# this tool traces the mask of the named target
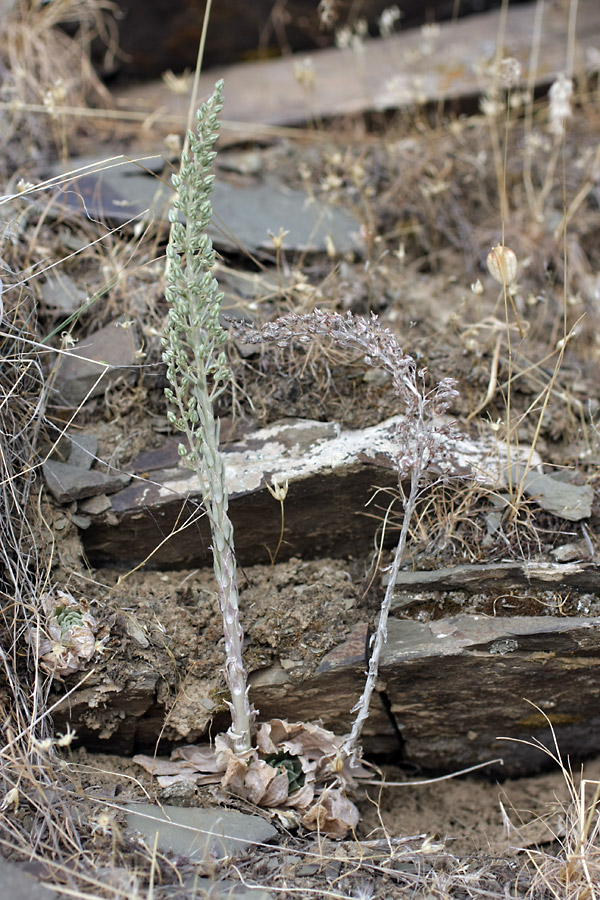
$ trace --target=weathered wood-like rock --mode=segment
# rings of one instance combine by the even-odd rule
[[[292,50],[305,51],[334,44],[335,28],[322,25],[317,3],[312,0],[286,0],[285,7],[278,9],[272,0],[222,0],[211,9],[204,60],[207,67],[237,61],[242,57],[265,59]],[[120,53],[114,64],[130,77],[160,76],[166,69],[180,70],[195,66],[202,28],[204,7],[196,0],[171,0],[167,8],[162,0],[130,0],[119,4],[121,14],[117,17]],[[426,21],[454,17],[456,8],[450,0],[404,0],[402,7],[402,27]],[[352,17],[365,17],[376,34],[377,19],[389,5],[388,0],[335,0],[335,26],[340,27]],[[494,0],[462,0],[458,11],[462,15],[494,5]]]
[[[563,754],[576,758],[600,751],[600,618],[513,617],[497,618],[464,615],[426,623],[392,618],[378,686],[383,697],[375,696],[364,734],[364,748],[370,754],[395,752],[398,758],[432,771],[462,768],[502,756],[506,773],[517,774],[539,770],[548,760],[542,751],[522,742],[539,741],[552,749],[551,724]],[[165,721],[165,709],[157,694],[158,676],[131,662],[129,674],[93,676],[97,683],[74,692],[55,712],[58,729],[68,721],[88,747],[98,749],[110,744],[111,752],[153,751]],[[323,658],[313,675],[297,684],[281,666],[257,671],[252,674],[252,699],[263,721],[275,717],[309,721],[319,718],[325,726],[343,735],[353,719],[349,712],[364,687],[366,625],[357,626],[344,642]],[[224,718],[215,722],[211,732],[228,726]]]
[[[265,486],[275,479],[290,482],[285,504],[285,532],[279,558],[299,555],[309,559],[321,555],[346,556],[370,551],[376,525],[362,513],[375,487],[397,487],[398,477],[394,465],[395,445],[394,436],[397,417],[375,426],[351,431],[341,429],[339,425],[308,420],[285,420],[248,435],[242,442],[223,446],[237,557],[243,565],[269,561],[265,547],[276,547],[279,538],[280,508]],[[94,565],[134,565],[149,557],[150,566],[193,566],[207,562],[210,544],[210,532],[200,504],[201,498],[197,476],[179,460],[176,441],[154,455],[145,453],[133,470],[138,472],[130,486],[111,496],[111,508],[94,518],[83,539],[87,556]],[[448,471],[498,483],[502,465],[496,444],[464,440],[458,443]]]
[[[487,564],[460,565],[427,571],[401,571],[398,575],[396,585],[398,593],[434,590],[445,591],[449,590],[475,592],[525,587],[543,590],[572,590],[596,592],[600,589],[600,566],[590,562],[549,563],[516,560],[512,562],[495,562]],[[398,597],[397,605],[402,605],[402,598]]]
[[[220,65],[200,77],[199,97],[208,97],[217,78],[224,77],[226,86],[223,134],[239,136],[242,122],[244,136],[260,132],[263,124],[293,124],[335,116],[360,114],[367,110],[385,110],[479,95],[482,90],[481,61],[490,58],[490,50],[500,29],[503,36],[503,55],[517,58],[522,66],[522,86],[532,77],[536,84],[549,84],[563,68],[565,34],[568,27],[569,11],[561,6],[546,4],[540,25],[538,21],[539,5],[533,2],[517,6],[511,4],[505,21],[499,10],[442,24],[438,35],[426,41],[418,30],[402,31],[388,39],[366,40],[358,54],[351,48],[318,50],[311,55],[315,88],[311,92],[295,75],[293,58],[263,60],[230,66]],[[122,110],[144,112],[151,118],[153,131],[164,134],[186,125],[190,93],[176,95],[161,82],[129,86],[115,92],[118,105]],[[577,52],[584,58],[587,49],[597,47],[600,29],[596,0],[579,0],[576,21]],[[539,27],[540,56],[536,70],[530,74],[527,69]]]
[[[90,680],[58,706],[54,718],[57,729],[64,731],[68,724],[76,730],[78,737],[86,747],[113,752],[130,753],[138,741],[141,719],[149,715],[155,706],[157,689],[160,678],[158,672],[153,672],[147,664],[132,662],[118,666],[108,666],[98,672],[100,666],[95,666],[95,671]],[[156,728],[154,742],[160,732],[161,722],[164,718],[164,708],[154,714],[152,726]]]

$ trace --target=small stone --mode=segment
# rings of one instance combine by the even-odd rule
[[[209,878],[200,878],[195,876],[184,877],[184,884],[192,888],[194,897],[203,898],[210,900],[272,900],[272,894],[260,888],[250,887],[228,879],[216,881]]]
[[[90,470],[96,458],[98,447],[98,439],[95,434],[87,433],[80,433],[71,438],[71,446],[68,464],[86,470]]]
[[[117,620],[127,633],[142,649],[146,649],[150,646],[150,642],[147,637],[144,627],[140,623],[137,618],[129,614],[121,613],[117,618]]]
[[[91,520],[89,517],[76,514],[71,514],[71,522],[79,528],[83,530],[87,529],[91,525]]]
[[[111,508],[111,502],[106,494],[100,494],[80,502],[79,505],[79,510],[90,515],[98,515]]]
[[[559,563],[569,562],[584,558],[589,557],[589,550],[581,544],[573,543],[567,543],[555,548],[550,551],[551,556]]]
[[[160,791],[159,798],[162,807],[166,804],[173,806],[184,808],[191,808],[197,796],[195,784],[184,781],[179,781],[169,785]]]
[[[523,490],[526,495],[534,500],[542,509],[561,518],[571,521],[577,521],[590,517],[594,493],[591,485],[575,485],[563,480],[560,476],[540,473],[534,470],[529,470],[525,475],[525,468],[519,465],[513,467],[513,482],[517,483],[523,479],[524,485]]]
[[[123,474],[107,474],[93,470],[88,471],[63,463],[53,460],[48,460],[42,467],[48,490],[60,504],[108,493],[114,493],[129,483],[131,476]]]
[[[0,882],[2,886],[2,895],[11,900],[57,900],[58,896],[54,891],[49,891],[46,886],[38,882],[35,878],[23,871],[20,865],[8,861],[0,856]]]
[[[244,814],[235,810],[219,809],[212,810],[148,804],[143,803],[125,810],[128,830],[140,832],[152,848],[158,833],[158,850],[188,857],[193,861],[205,861],[242,854],[254,844],[273,840],[277,835],[276,829],[261,817]]]
[[[289,683],[289,677],[284,668],[279,665],[274,665],[266,668],[257,670],[251,673],[249,677],[250,684],[252,688]]]
[[[298,661],[291,659],[287,658],[283,658],[280,660],[280,664],[283,670],[287,671],[291,670],[295,668],[299,665]]]
[[[56,268],[53,273],[46,278],[42,285],[41,292],[41,301],[44,306],[65,313],[72,313],[86,302],[86,292],[77,286],[74,280]]]

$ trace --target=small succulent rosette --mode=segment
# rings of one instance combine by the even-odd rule
[[[343,739],[317,724],[291,723],[277,718],[257,726],[254,748],[243,755],[236,754],[229,734],[216,736],[214,745],[187,745],[174,750],[169,761],[141,755],[133,759],[156,777],[159,784],[165,788],[181,780],[195,785],[218,784],[230,794],[240,797],[256,805],[273,810],[296,811],[297,821],[310,830],[341,839],[358,824],[358,811],[346,794],[362,780],[372,775],[361,763],[340,758],[340,750]]]
[[[40,665],[46,671],[54,677],[64,677],[80,670],[94,655],[98,649],[96,636],[99,628],[97,619],[67,592],[60,590],[42,595],[41,602],[46,620],[44,624],[30,630],[29,637],[30,644],[36,649]]]

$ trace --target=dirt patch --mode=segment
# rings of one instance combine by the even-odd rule
[[[100,696],[107,681],[120,684],[142,669],[158,676],[155,701],[166,716],[162,725],[154,720],[145,727],[139,749],[152,750],[159,733],[165,748],[174,740],[192,740],[204,734],[219,713],[225,713],[228,695],[223,670],[223,639],[212,570],[181,571],[164,573],[141,570],[124,579],[122,572],[102,570],[102,582],[89,585],[86,594],[95,618],[111,632],[96,673],[85,681],[88,691],[97,686]],[[314,672],[321,658],[343,638],[362,617],[361,590],[357,585],[357,562],[321,559],[307,562],[294,559],[277,565],[253,566],[244,570],[240,582],[243,622],[246,633],[245,663],[250,676],[275,664],[282,667],[292,683],[300,683]],[[101,745],[118,729],[119,716],[93,707],[84,715],[90,741],[95,733]]]
[[[523,894],[535,884],[531,862],[542,863],[545,854],[559,854],[570,820],[571,789],[559,771],[514,781],[492,782],[470,777],[413,785],[408,782],[420,780],[393,767],[384,767],[386,781],[402,781],[401,786],[370,788],[358,802],[361,818],[355,839],[335,844],[323,838],[306,843],[282,832],[277,847],[254,847],[250,856],[236,863],[246,883],[260,885],[268,877],[275,890],[328,891],[342,885],[352,897],[357,890],[368,891],[370,897],[394,896],[407,888],[418,890],[422,879],[451,893],[476,889],[500,895],[509,886]],[[168,789],[157,792],[153,781],[127,758],[103,754],[90,754],[82,748],[73,753],[67,766],[86,794],[96,796],[94,817],[98,818],[108,798],[115,822],[120,821],[119,806],[142,794],[168,804],[211,808],[223,801],[245,812],[257,812],[253,807],[206,789],[179,791]],[[233,876],[228,865],[215,863],[210,874],[213,879]],[[587,763],[584,776],[592,781],[600,779],[599,762]],[[281,826],[276,816],[270,820]]]

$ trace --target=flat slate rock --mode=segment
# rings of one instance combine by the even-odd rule
[[[2,897],[8,900],[58,900],[59,895],[24,871],[21,865],[8,861],[0,856],[0,883],[2,887]]]
[[[110,494],[120,490],[131,481],[131,476],[117,473],[110,474],[75,466],[55,460],[48,460],[43,464],[42,468],[48,490],[59,503],[67,503],[97,496]]]
[[[52,388],[50,399],[52,404],[75,408],[88,399],[102,394],[118,379],[132,382],[137,379],[139,370],[135,360],[138,346],[135,328],[118,319],[83,339],[74,347],[62,354]]]
[[[287,188],[272,178],[260,179],[249,185],[230,184],[222,174],[218,174],[211,195],[213,217],[208,232],[215,246],[226,250],[275,251],[271,234],[276,236],[282,228],[286,232],[283,242],[284,249],[300,252],[362,253],[361,224],[355,217],[341,209],[308,196],[306,192]],[[106,161],[105,157],[82,157],[69,160],[69,170],[78,173],[67,177],[63,185],[55,188],[57,199],[65,206],[91,218],[114,223],[127,223],[143,217],[162,220],[168,226],[168,209],[174,194],[164,176],[165,166],[170,165],[161,154],[143,157],[139,163],[124,157]]]
[[[552,725],[564,757],[580,758],[600,752],[600,618],[511,617],[501,618],[462,615],[426,623],[391,618],[379,678],[379,691],[384,693],[385,704],[374,697],[371,714],[365,726],[363,745],[370,754],[396,752],[407,762],[427,770],[452,771],[499,757],[504,759],[503,772],[514,775],[537,771],[550,761],[542,751],[524,742],[536,741],[553,749]],[[297,686],[281,678],[270,686],[266,672],[255,673],[251,699],[260,710],[261,718],[279,717],[300,720],[313,718],[316,709],[324,725],[340,734],[347,731],[352,718],[347,713],[359,696],[364,682],[366,625],[357,626],[344,642],[324,657],[314,675]],[[392,715],[401,738],[401,748],[386,711]]]
[[[372,546],[375,527],[371,518],[362,514],[373,493],[373,486],[398,487],[398,476],[394,467],[396,426],[401,417],[395,417],[373,427],[344,431],[338,424],[299,419],[283,420],[249,434],[243,440],[223,446],[231,518],[235,529],[236,555],[242,565],[268,562],[266,547],[277,546],[280,524],[279,505],[266,488],[275,476],[281,484],[287,480],[289,487],[285,503],[285,534],[279,557],[355,554],[367,552]],[[208,563],[211,540],[206,517],[202,515],[200,486],[197,476],[182,463],[177,453],[177,440],[155,452],[164,468],[153,469],[151,456],[145,452],[142,465],[130,486],[111,496],[111,508],[94,518],[82,538],[87,556],[94,565],[136,565],[150,555],[149,564],[155,567],[192,566]],[[466,439],[458,443],[447,472],[497,484],[503,462],[497,445],[488,440],[476,443]]]
[[[581,485],[573,484],[563,478],[563,473],[545,474],[534,470],[526,472],[524,467],[518,466],[514,475],[523,482],[523,491],[525,495],[535,500],[540,507],[550,513],[563,519],[571,521],[578,521],[590,517],[594,495],[594,491],[591,485],[587,484]]]
[[[286,57],[227,66],[218,65],[200,77],[199,97],[208,97],[218,77],[226,80],[222,135],[238,138],[266,132],[265,125],[291,125],[373,110],[394,109],[480,95],[485,88],[480,72],[482,61],[495,59],[497,35],[502,35],[502,56],[518,58],[522,65],[521,86],[526,87],[532,45],[539,46],[538,65],[531,78],[536,85],[550,83],[564,68],[565,35],[569,27],[569,7],[546,4],[538,27],[539,3],[511,4],[505,21],[500,10],[441,24],[437,37],[425,38],[419,30],[401,31],[388,39],[367,39],[357,54],[352,48],[319,50],[310,54],[316,87],[309,92],[294,75],[294,63],[299,57]],[[154,133],[166,134],[186,126],[190,94],[175,95],[162,81],[123,87],[114,93],[119,110],[148,114]],[[584,60],[587,48],[596,49],[600,41],[600,21],[596,0],[579,0],[576,19],[576,39],[579,57]]]
[[[395,606],[403,604],[403,592],[437,591],[465,591],[476,593],[481,591],[506,590],[513,588],[532,588],[542,590],[572,590],[596,592],[600,589],[600,566],[596,563],[581,561],[558,563],[523,561],[497,562],[485,564],[465,564],[449,567],[437,568],[430,571],[399,571],[396,583],[398,598],[392,602]]]
[[[255,845],[270,841],[277,837],[277,830],[262,817],[245,814],[235,810],[221,809],[205,809],[141,803],[125,810],[128,829],[142,834],[151,849],[158,834],[157,847],[164,852],[171,852],[197,862],[201,862],[243,855]]]

